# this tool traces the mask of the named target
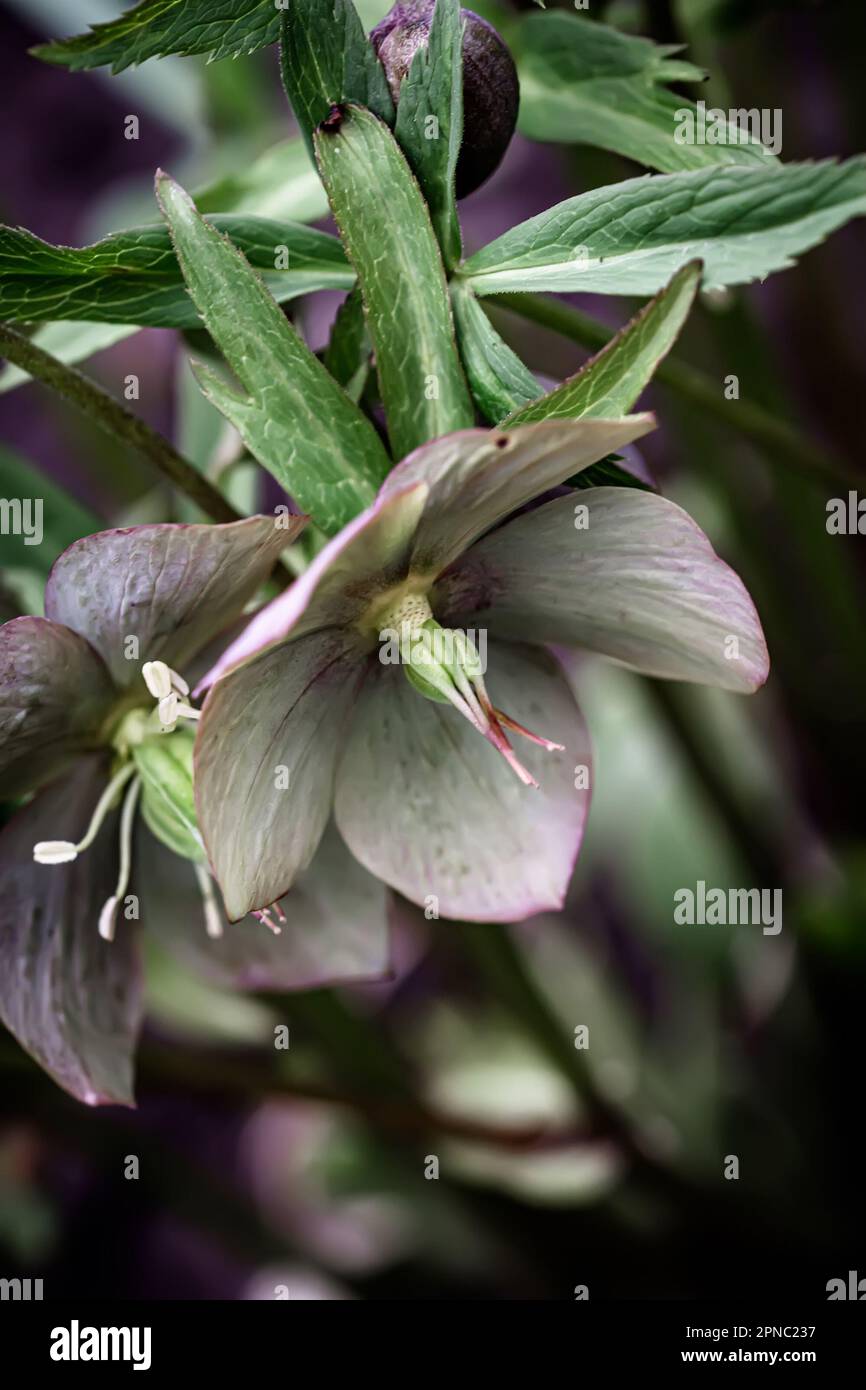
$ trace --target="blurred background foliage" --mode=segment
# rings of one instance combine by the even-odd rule
[[[866,928],[866,663],[863,537],[826,534],[826,502],[855,484],[814,479],[660,385],[645,398],[661,419],[644,452],[666,493],[689,509],[749,585],[765,624],[774,672],[754,700],[646,681],[595,659],[574,660],[572,674],[595,743],[595,793],[589,828],[565,913],[506,928],[435,923],[401,902],[394,907],[394,978],[383,985],[278,998],[233,996],[195,981],[167,958],[153,958],[137,1112],[88,1112],[63,1096],[5,1035],[0,1041],[0,1274],[45,1277],[47,1295],[270,1299],[280,1284],[295,1298],[566,1298],[586,1284],[592,1299],[788,1295],[811,1299],[864,1258],[864,1188],[858,1148]],[[217,63],[171,58],[120,75],[70,74],[27,57],[28,46],[119,12],[112,0],[1,0],[0,73],[7,109],[0,219],[69,245],[154,217],[152,171],[161,164],[218,209],[324,216],[317,180],[291,183],[276,144],[291,131],[272,52]],[[862,467],[864,257],[862,223],[845,229],[770,283],[704,298],[674,352],[719,383],[734,372],[742,389],[856,471]],[[859,1],[593,0],[592,16],[662,41],[681,41],[712,76],[699,94],[709,105],[782,108],[785,160],[852,154],[866,147],[862,76],[866,13]],[[31,549],[3,536],[0,617],[39,610],[47,566],[74,537],[104,526],[195,515],[84,419],[7,369],[0,376],[0,495],[45,497],[46,544]],[[91,373],[117,395],[131,372],[142,382],[138,410],[246,508],[274,503],[274,485],[239,457],[236,441],[191,381],[185,344],[165,329],[120,334],[94,328]],[[518,136],[496,177],[461,206],[468,250],[559,199],[636,172],[626,160],[593,149],[532,145]],[[784,929],[674,925],[673,893],[702,879],[709,885],[783,889]],[[560,337],[495,308],[496,325],[536,371],[561,379],[588,354]],[[340,296],[326,293],[289,308],[319,348]],[[627,301],[567,297],[614,327],[634,310]],[[488,0],[476,6],[507,34],[516,10]],[[289,1025],[291,1049],[274,1054],[273,1028]],[[124,116],[139,115],[139,141],[124,139]],[[372,24],[388,5],[366,0],[361,13]],[[140,1158],[138,1181],[123,1179],[127,1155]],[[726,1155],[739,1156],[739,1180],[725,1180]],[[589,1027],[589,1050],[573,1046],[580,1026]]]

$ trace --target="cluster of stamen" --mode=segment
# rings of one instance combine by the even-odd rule
[[[275,935],[280,935],[283,927],[287,922],[287,918],[278,901],[269,906],[263,909],[253,911],[251,915],[263,926],[269,930]],[[275,913],[277,918],[276,923],[270,913]]]
[[[157,701],[157,714],[163,732],[170,733],[175,729],[179,718],[194,720],[200,719],[202,713],[187,703],[190,690],[188,683],[174,670],[161,661],[146,662],[142,668],[142,675],[149,692]]]
[[[33,855],[35,862],[42,865],[57,865],[72,862],[92,845],[106,817],[123,795],[119,827],[119,868],[115,890],[102,906],[98,921],[99,934],[106,942],[114,939],[117,912],[127,890],[131,871],[133,826],[141,785],[130,749],[149,734],[173,732],[179,719],[197,720],[201,713],[188,704],[189,686],[180,675],[161,661],[144,663],[142,674],[149,693],[158,703],[151,717],[136,709],[127,716],[114,738],[114,746],[122,760],[119,768],[112,776],[97,803],[84,836],[76,843],[63,840],[41,841],[34,846]],[[201,895],[207,935],[213,940],[223,935],[223,927],[210,873],[197,862],[194,866]],[[267,921],[272,930],[280,930]]]
[[[380,640],[398,641],[401,664],[410,683],[426,698],[448,701],[499,752],[524,785],[538,787],[537,781],[517,757],[505,731],[517,734],[548,751],[563,751],[563,746],[533,733],[493,705],[485,685],[482,662],[474,645],[466,633],[455,629],[446,629],[437,623],[425,595],[414,593],[401,596],[392,604],[376,614]]]

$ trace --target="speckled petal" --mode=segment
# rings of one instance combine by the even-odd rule
[[[705,534],[685,512],[665,498],[625,488],[596,488],[553,501],[514,520],[473,547],[442,581],[435,600],[452,622],[488,626],[495,636],[586,647],[649,675],[695,682],[746,693],[756,690],[768,676],[769,659],[758,615],[741,579],[715,553]],[[576,527],[575,507],[587,508]]]
[[[446,917],[507,922],[562,905],[586,819],[590,792],[574,769],[591,766],[588,735],[572,694],[558,667],[546,653],[508,644],[491,644],[486,682],[494,704],[527,727],[565,745],[565,752],[549,753],[521,739],[519,756],[541,785],[536,789],[522,785],[496,751],[450,706],[427,701],[411,687],[400,666],[376,664],[361,693],[337,776],[336,823],[354,854],[366,868],[413,901]]]
[[[0,792],[7,797],[20,795],[63,773],[81,751],[96,744],[100,728],[117,696],[103,661],[85,640],[65,626],[37,617],[23,616],[0,626]]]
[[[306,521],[302,517],[256,517],[221,525],[158,524],[100,532],[75,542],[58,558],[48,579],[45,598],[45,615],[83,635],[102,656],[116,683],[123,688],[139,681],[142,663],[159,659],[178,669],[238,615],[271,571],[281,551],[294,540]]]

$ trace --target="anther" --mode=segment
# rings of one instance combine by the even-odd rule
[[[38,842],[34,847],[33,854],[35,862],[45,865],[53,865],[71,862],[92,844],[108,812],[114,804],[119,792],[136,770],[132,762],[124,764],[115,776],[109,781],[98,802],[84,837],[77,843],[59,840]]]

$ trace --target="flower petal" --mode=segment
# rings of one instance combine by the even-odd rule
[[[392,471],[381,488],[380,498],[418,482],[427,484],[429,494],[413,545],[412,570],[433,578],[483,534],[519,508],[591,464],[654,429],[656,419],[649,413],[612,421],[591,419],[543,422],[507,430],[466,430],[445,436],[415,450]]]
[[[551,502],[517,519],[477,544],[443,580],[435,600],[450,621],[487,626],[497,636],[584,646],[650,675],[696,682],[742,692],[754,691],[767,677],[769,659],[758,615],[738,575],[716,555],[704,533],[686,513],[665,498],[631,489],[597,488]],[[587,508],[585,529],[577,529],[577,506]]]
[[[218,681],[206,700],[196,743],[195,782],[198,822],[232,922],[281,898],[311,861],[331,812],[335,764],[343,726],[366,663],[358,635],[331,628],[270,648]]]
[[[416,484],[381,497],[333,538],[289,589],[257,613],[240,636],[228,647],[196,689],[196,694],[207,689],[230,668],[290,635],[295,637],[331,626],[349,626],[379,590],[406,577],[412,539],[426,499],[426,488]]]
[[[140,837],[138,862],[147,888],[142,895],[143,922],[182,963],[218,984],[240,989],[299,990],[317,988],[330,984],[380,980],[390,973],[386,888],[354,860],[332,823],[326,829],[310,866],[299,876],[292,890],[279,901],[287,920],[278,936],[250,917],[233,924],[225,923],[222,937],[213,940],[206,935],[199,892],[191,865],[164,850],[148,832]]]
[[[0,769],[4,796],[15,797],[61,774],[80,751],[93,743],[116,695],[103,662],[84,639],[68,628],[39,617],[18,617],[0,627]]]
[[[590,753],[585,726],[563,675],[548,654],[509,644],[492,646],[486,682],[494,704],[525,725],[564,744],[567,751],[551,754],[521,740],[520,757],[541,785],[538,790],[523,786],[489,744],[451,707],[426,700],[413,689],[398,666],[376,664],[361,692],[337,777],[336,823],[353,853],[366,868],[419,905],[434,907],[445,917],[508,922],[561,906],[588,813],[589,791],[575,789],[576,766],[590,767]]]
[[[33,844],[57,835],[76,842],[83,833],[108,776],[107,758],[94,756],[83,759],[70,776],[54,784],[12,818],[0,837],[0,871],[4,883],[0,902],[0,1017],[20,1043],[65,1090],[86,1104],[132,1104],[133,1053],[141,1017],[139,970],[130,923],[120,920],[115,943],[103,942],[97,931],[100,908],[115,884],[117,843],[109,820],[89,850],[69,865],[48,867],[33,863]]]
[[[157,659],[178,667],[238,615],[271,570],[280,552],[296,538],[306,518],[260,516],[222,525],[159,524],[104,531],[75,542],[58,558],[47,581],[45,601],[46,615],[86,637],[101,654],[118,686],[127,687],[140,679],[141,663]]]

